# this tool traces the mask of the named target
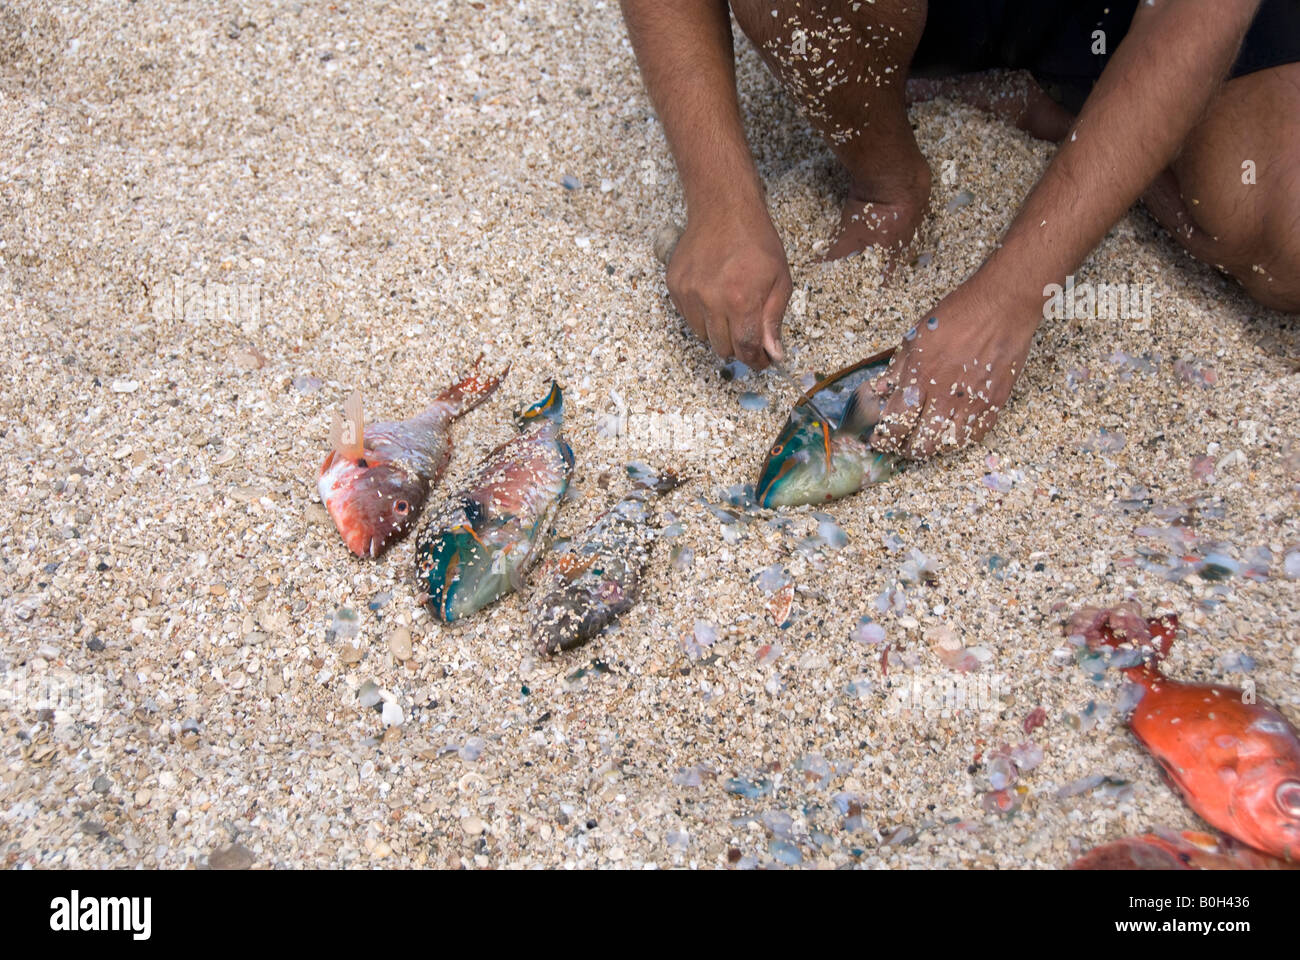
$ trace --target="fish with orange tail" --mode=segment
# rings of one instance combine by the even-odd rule
[[[1294,728],[1278,710],[1235,688],[1221,685],[1183,683],[1166,678],[1157,665],[1167,655],[1178,626],[1173,615],[1144,620],[1131,605],[1108,611],[1084,610],[1073,619],[1070,633],[1083,635],[1091,647],[1130,645],[1151,648],[1146,661],[1123,670],[1128,679],[1144,688],[1129,720],[1130,729],[1161,765],[1190,807],[1209,824],[1258,850],[1288,861],[1300,860],[1300,741]]]
[[[1077,870],[1300,870],[1300,863],[1280,860],[1224,836],[1196,831],[1175,832],[1161,829],[1141,836],[1124,838],[1097,847],[1080,856],[1070,867]]]
[[[416,590],[437,618],[448,623],[473,613],[523,586],[525,574],[547,549],[552,522],[567,491],[574,464],[573,451],[561,435],[563,404],[562,390],[552,381],[546,398],[515,415],[525,432],[491,451],[461,489],[440,503],[417,536],[415,566]]]
[[[375,557],[410,529],[422,508],[432,485],[438,480],[449,462],[451,451],[450,426],[454,420],[485,400],[496,388],[506,371],[495,377],[478,374],[476,360],[474,372],[438,395],[423,412],[407,420],[366,424],[360,395],[355,391],[344,404],[344,416],[335,415],[330,434],[331,449],[321,467],[317,486],[320,497],[349,550],[359,557]]]

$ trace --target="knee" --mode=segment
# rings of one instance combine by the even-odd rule
[[[1235,249],[1229,270],[1255,300],[1267,307],[1291,313],[1300,312],[1300,176],[1296,176],[1295,188],[1272,198],[1267,213],[1241,237],[1229,242]]]
[[[1216,178],[1199,169],[1185,181],[1180,177],[1180,194],[1193,198],[1184,213],[1199,234],[1195,241],[1186,244],[1193,254],[1233,276],[1253,298],[1265,306],[1290,312],[1300,311],[1300,164],[1272,164],[1262,169],[1258,182],[1238,184],[1215,169]]]
[[[902,43],[909,55],[914,51],[927,17],[927,0],[873,0],[869,4],[853,0],[832,0],[818,4],[805,4],[796,0],[730,0],[729,5],[736,21],[751,42],[761,49],[770,42],[779,42],[789,38],[791,31],[804,30],[829,34],[840,29],[866,31],[877,39]]]
[[[1265,307],[1289,313],[1300,313],[1300,284],[1295,278],[1300,269],[1300,261],[1293,260],[1284,265],[1273,265],[1273,270],[1260,267],[1247,273],[1241,272],[1234,274],[1243,287],[1251,297]],[[1289,273],[1273,272],[1284,268]]]
[[[776,37],[779,25],[784,19],[785,8],[794,6],[786,0],[730,0],[729,6],[736,22],[753,45],[761,50],[768,42]],[[776,11],[777,16],[771,16]]]

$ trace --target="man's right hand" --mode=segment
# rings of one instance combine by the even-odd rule
[[[784,247],[761,200],[749,203],[723,203],[690,217],[667,268],[667,284],[672,300],[693,330],[723,359],[734,357],[756,370],[784,357],[780,337],[782,319],[793,289]]]

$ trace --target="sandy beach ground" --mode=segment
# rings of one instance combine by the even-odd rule
[[[1077,607],[1132,599],[1185,618],[1168,670],[1177,678],[1247,683],[1300,720],[1300,461],[1297,327],[1183,254],[1142,210],[1128,214],[1078,272],[1076,282],[1153,284],[1150,318],[1046,321],[1011,405],[986,441],[823,510],[846,539],[806,508],[724,524],[701,503],[752,480],[796,392],[769,375],[728,382],[671,308],[651,236],[683,213],[676,177],[613,2],[398,2],[378,4],[0,4],[0,639],[0,862],[9,867],[747,867],[1060,867],[1094,844],[1154,828],[1198,825],[1116,714],[1120,675],[1081,658],[1061,627]],[[373,419],[410,416],[482,353],[511,372],[496,397],[457,424],[452,465],[433,497],[454,489],[484,452],[511,435],[510,409],[538,398],[551,375],[565,385],[577,474],[557,530],[573,535],[626,490],[626,461],[674,466],[692,479],[660,504],[681,532],[659,544],[644,601],[613,632],[551,662],[532,657],[518,595],[452,627],[432,622],[413,596],[411,539],[372,563],[346,553],[314,490],[331,414],[358,387]],[[1051,156],[1051,147],[946,100],[916,106],[912,116],[936,183],[916,262],[882,285],[877,256],[819,264],[846,183],[743,40],[739,72],[744,111],[798,288],[784,334],[796,373],[827,372],[887,346],[982,260]],[[797,587],[784,629],[766,611],[783,576]],[[1012,773],[1002,813],[987,796]],[[744,391],[767,398],[763,410],[740,406]]]

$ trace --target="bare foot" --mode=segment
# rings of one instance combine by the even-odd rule
[[[895,155],[882,164],[882,157],[868,158],[850,168],[851,179],[849,193],[842,208],[840,223],[823,258],[828,261],[850,256],[872,246],[885,250],[892,265],[903,259],[928,211],[931,188],[931,172],[922,155],[912,144],[896,142],[883,151]],[[893,173],[901,168],[908,169],[904,174]]]
[[[1063,140],[1073,122],[1074,116],[1050,98],[1028,71],[994,70],[948,77],[908,79],[906,86],[906,101],[908,105],[943,97],[953,99],[991,114],[1037,138],[1057,142]]]

